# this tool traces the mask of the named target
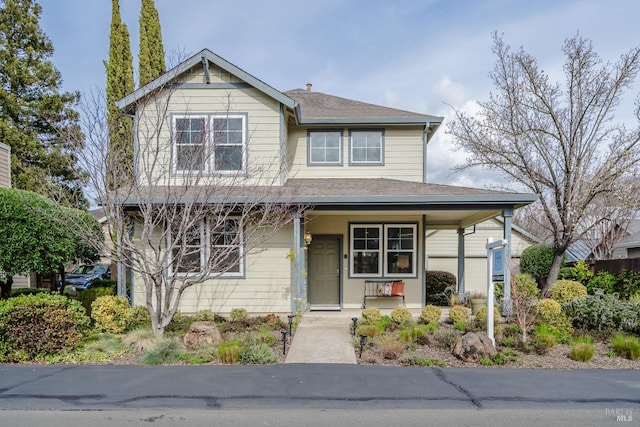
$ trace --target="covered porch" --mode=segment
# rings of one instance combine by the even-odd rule
[[[514,210],[536,200],[537,196],[533,194],[511,193],[382,179],[318,179],[308,180],[291,180],[287,185],[297,184],[298,198],[308,200],[309,209],[294,222],[294,250],[296,254],[292,279],[292,313],[309,310],[352,310],[362,308],[365,281],[403,281],[407,308],[419,309],[427,303],[427,291],[425,270],[429,269],[427,234],[433,230],[457,230],[458,259],[456,275],[458,279],[458,292],[465,293],[465,229],[499,215],[504,218],[501,238],[511,241],[512,218]],[[392,308],[402,301],[392,298],[371,299],[372,306]],[[506,264],[510,261],[510,248],[506,247]],[[505,280],[508,290],[509,278],[507,273]]]

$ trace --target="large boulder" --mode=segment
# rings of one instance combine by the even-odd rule
[[[187,333],[184,338],[184,344],[189,347],[194,347],[215,344],[219,343],[222,339],[221,335],[215,323],[206,321],[197,321],[192,323]]]
[[[476,362],[485,357],[490,357],[496,354],[496,350],[492,342],[486,334],[481,332],[477,333],[469,332],[459,337],[454,347],[453,351],[453,355],[466,362]]]

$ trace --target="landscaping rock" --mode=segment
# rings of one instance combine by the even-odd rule
[[[184,338],[184,344],[189,347],[193,347],[216,344],[222,340],[222,338],[217,326],[214,322],[202,321],[193,322]]]
[[[454,356],[466,362],[476,362],[485,357],[490,357],[496,354],[495,348],[488,336],[484,333],[479,333],[469,332],[458,338],[453,350]]]

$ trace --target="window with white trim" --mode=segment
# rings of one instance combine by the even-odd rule
[[[186,232],[179,236],[180,227],[179,223],[171,230],[172,248],[172,266],[179,275],[185,275],[201,273],[210,265],[216,267],[210,272],[213,276],[219,274],[223,277],[238,277],[243,275],[243,232],[239,218],[226,218],[216,221],[211,218],[200,221]]]
[[[342,165],[342,132],[338,130],[310,130],[308,133],[308,159],[310,165]]]
[[[417,224],[350,224],[350,268],[352,277],[415,277],[417,272],[416,266],[417,254]]]
[[[172,168],[174,173],[187,173],[197,171],[209,173],[218,173],[241,172],[246,170],[246,144],[247,114],[241,114],[213,113],[215,114],[185,115],[173,115],[173,163]]]
[[[378,164],[383,164],[384,139],[383,130],[350,130],[350,163],[355,165]]]

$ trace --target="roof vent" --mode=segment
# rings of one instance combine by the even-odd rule
[[[307,83],[306,86],[306,90],[310,92],[312,88],[312,83]]]

